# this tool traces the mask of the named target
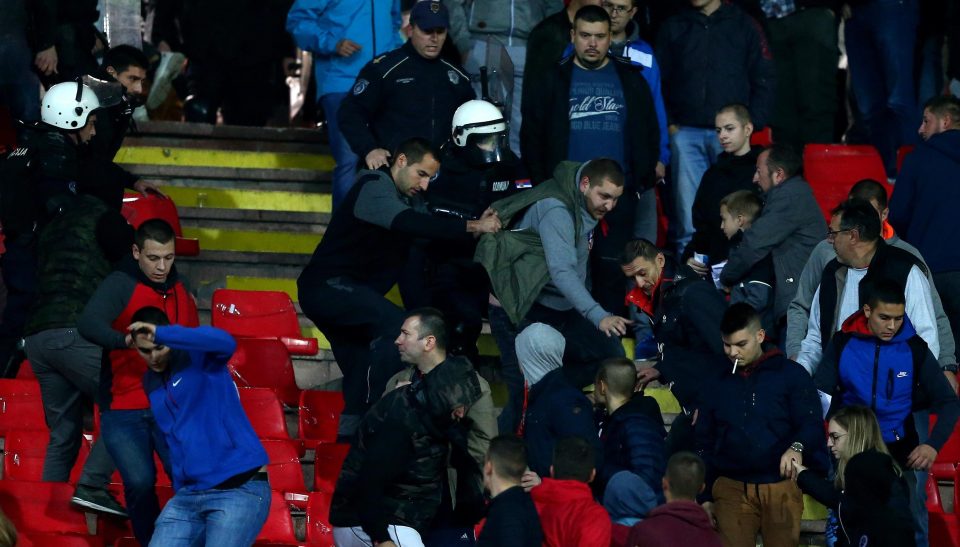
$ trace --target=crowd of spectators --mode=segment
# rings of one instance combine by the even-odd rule
[[[0,165],[0,217],[7,242],[1,266],[8,295],[0,329],[0,364],[8,376],[24,353],[40,382],[50,437],[43,480],[65,482],[80,449],[83,396],[97,401],[101,428],[72,498],[81,507],[128,517],[141,545],[177,545],[177,536],[205,534],[210,544],[250,544],[267,515],[266,454],[240,410],[225,364],[236,345],[225,332],[200,325],[195,301],[176,272],[173,229],[162,221],[146,221],[134,233],[118,214],[123,190],[162,192],[112,162],[148,92],[144,83],[173,79],[185,121],[265,126],[282,103],[282,78],[296,70],[296,48],[312,54],[315,100],[324,117],[334,160],[332,219],[297,282],[300,307],[327,338],[343,377],[339,441],[351,445],[333,495],[329,517],[336,545],[449,545],[464,536],[479,545],[716,545],[799,545],[805,492],[829,508],[827,535],[841,545],[928,545],[925,487],[929,471],[959,418],[956,348],[960,321],[960,252],[943,237],[956,231],[960,172],[960,7],[956,1],[831,0],[529,0],[429,0],[153,1],[144,6],[152,21],[146,46],[111,45],[96,28],[96,2],[0,0],[0,102],[19,120],[19,145]],[[825,215],[803,173],[803,145],[841,140],[873,144],[883,161],[886,180],[861,180]],[[507,398],[499,416],[475,346],[486,318],[497,343]],[[667,429],[659,403],[644,390],[654,381],[668,387],[681,406]],[[176,494],[162,511],[155,492],[158,460],[172,478]],[[115,468],[123,479],[125,507],[105,490]],[[750,138],[766,128],[774,144],[755,147]],[[406,310],[384,296],[399,284]],[[898,169],[897,153],[905,145],[916,146]],[[849,81],[841,80],[841,42]]]

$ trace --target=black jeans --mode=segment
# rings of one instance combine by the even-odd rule
[[[944,310],[949,320],[955,341],[960,341],[960,271],[939,272],[933,275],[935,286],[940,295]]]
[[[310,284],[299,284],[299,301],[304,314],[317,325],[329,341],[338,365],[343,375],[344,415],[357,417],[365,413],[383,394],[388,379],[403,368],[393,342],[399,334],[404,318],[404,311],[389,301],[377,291],[346,277],[338,277]],[[353,435],[352,431],[341,431],[340,435]]]
[[[600,363],[607,358],[626,356],[619,337],[606,335],[574,309],[559,311],[535,303],[522,322],[518,330],[519,332],[534,322],[546,323],[560,332],[566,340],[563,362],[567,370],[567,377],[578,387],[584,387],[594,382],[596,373]]]

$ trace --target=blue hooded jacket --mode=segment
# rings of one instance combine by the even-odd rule
[[[226,366],[236,347],[234,339],[225,331],[211,327],[188,328],[174,325],[157,327],[154,343],[173,349],[166,371],[159,373],[148,369],[142,381],[158,426],[164,434],[169,448],[174,491],[184,488],[191,491],[207,490],[239,474],[254,470],[268,463],[268,457],[241,405],[237,389]]]
[[[288,13],[286,29],[293,37],[298,47],[312,53],[317,91],[317,99],[331,93],[345,93],[352,89],[355,80],[361,69],[372,59],[401,45],[399,32],[401,21],[400,0],[296,0]],[[349,57],[341,57],[336,52],[336,45],[343,37],[360,45],[361,49]]]

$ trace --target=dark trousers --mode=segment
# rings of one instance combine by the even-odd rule
[[[82,442],[83,413],[84,399],[94,400],[97,394],[103,349],[87,341],[73,328],[68,328],[46,330],[26,337],[25,350],[31,366],[40,385],[46,423],[51,433],[45,456],[42,479],[46,481],[67,482]],[[98,437],[93,445],[78,483],[93,488],[104,489],[109,482],[115,468],[102,439]]]
[[[627,317],[624,299],[632,282],[625,277],[621,268],[620,259],[627,242],[633,239],[638,199],[635,191],[626,188],[615,208],[604,217],[606,230],[599,224],[594,231],[593,246],[590,253],[590,268],[592,284],[592,293],[596,301],[609,312],[622,317]]]
[[[507,387],[508,399],[501,413],[498,417],[498,430],[504,433],[515,432],[519,426],[524,388],[524,378],[520,369],[516,353],[515,342],[518,331],[502,307],[490,304],[488,313],[491,330],[499,350],[501,367],[500,372],[501,378]]]
[[[933,283],[937,288],[937,292],[940,293],[940,299],[943,303],[943,310],[950,322],[950,327],[953,331],[953,337],[954,341],[960,342],[960,271],[953,272],[942,272],[933,274]],[[956,346],[960,352],[960,346]]]
[[[356,424],[356,418],[364,414],[383,394],[388,379],[403,368],[394,341],[399,334],[404,318],[404,311],[386,299],[378,291],[345,277],[338,277],[312,284],[299,284],[299,301],[303,311],[317,326],[329,341],[338,365],[343,375],[344,415],[349,417],[341,422],[341,435],[352,435],[355,431],[344,431],[346,423]]]
[[[155,489],[157,474],[154,453],[158,455],[166,471],[170,475],[168,448],[164,437],[149,408],[130,410],[105,410],[101,412],[101,423],[102,439],[122,478],[127,511],[135,537],[141,545],[148,545],[153,534],[155,522],[161,511]]]
[[[265,126],[273,108],[278,102],[273,69],[274,65],[270,62],[241,67],[235,67],[216,62],[201,62],[191,59],[191,63],[187,76],[189,89],[193,97],[185,107],[186,121],[197,122],[216,123],[216,113],[219,107],[225,124],[248,126]]]
[[[777,74],[775,106],[771,123],[776,141],[789,144],[800,150],[807,143],[834,143],[834,123],[837,106],[837,64],[839,59],[837,20],[832,10],[825,8],[802,9],[782,19],[768,19],[769,37]]]
[[[18,363],[14,363],[12,369],[7,373],[6,367],[19,342],[31,308],[36,298],[37,290],[37,252],[34,234],[30,234],[9,238],[5,241],[6,251],[0,260],[4,285],[7,291],[7,299],[0,323],[0,370],[9,376],[15,375]]]
[[[544,323],[551,326],[560,332],[566,340],[563,361],[567,376],[577,387],[584,387],[593,383],[600,363],[607,358],[626,356],[619,336],[607,336],[574,309],[559,311],[535,303],[522,322],[517,331],[522,331],[525,327],[537,322]]]

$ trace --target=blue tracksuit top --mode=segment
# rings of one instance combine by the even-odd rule
[[[176,492],[183,488],[193,491],[209,489],[236,475],[256,469],[268,463],[268,457],[241,405],[237,389],[227,368],[227,363],[237,344],[228,332],[212,327],[187,328],[180,326],[157,327],[155,343],[172,348],[169,365],[162,374],[148,369],[142,381],[157,423],[165,437],[169,448],[173,487]]]
[[[661,86],[660,70],[651,45],[640,38],[627,42],[622,53],[622,57],[628,60],[633,64],[642,67],[641,74],[649,86],[653,99],[660,136],[658,160],[665,165],[669,165],[671,157],[667,119]],[[572,43],[566,47],[563,56],[564,58],[574,54],[574,49]]]
[[[298,47],[313,54],[314,71],[318,98],[331,93],[344,93],[351,90],[360,71],[368,62],[378,56],[395,49],[402,44],[399,32],[401,20],[400,0],[296,0],[288,13],[285,29],[292,35]],[[341,57],[336,52],[336,45],[343,37],[360,45],[361,49],[349,57]]]

